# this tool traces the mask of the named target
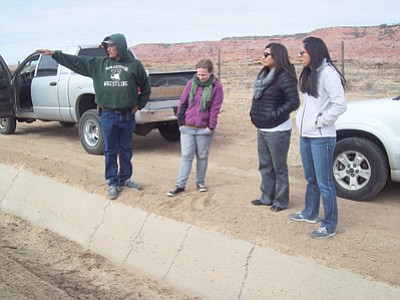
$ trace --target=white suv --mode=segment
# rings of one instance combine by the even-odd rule
[[[336,123],[337,135],[337,144],[334,152],[333,171],[337,193],[337,196],[354,200],[369,200],[375,197],[385,186],[389,179],[396,182],[400,182],[400,97],[392,98],[356,101],[348,103],[347,111],[339,117]]]

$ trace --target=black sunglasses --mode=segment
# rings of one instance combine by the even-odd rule
[[[265,52],[263,53],[264,57],[265,58],[266,58],[270,55],[272,55],[272,53]]]
[[[299,53],[301,57],[304,53],[308,53],[306,49],[301,49]]]

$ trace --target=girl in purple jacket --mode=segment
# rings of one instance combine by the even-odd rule
[[[188,81],[182,93],[177,113],[178,123],[180,129],[181,153],[181,162],[176,186],[171,189],[166,195],[173,197],[185,190],[187,181],[190,174],[193,160],[196,154],[196,185],[199,192],[208,192],[205,183],[205,177],[208,164],[208,158],[209,150],[217,124],[218,117],[223,100],[223,90],[221,82],[213,75],[213,64],[211,60],[207,59],[202,59],[196,65],[197,72],[192,79]]]

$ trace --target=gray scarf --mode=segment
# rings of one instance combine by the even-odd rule
[[[254,93],[253,97],[256,99],[259,99],[262,95],[263,92],[266,88],[271,82],[274,76],[275,70],[275,68],[271,70],[270,71],[266,77],[262,76],[264,75],[260,73],[257,77],[254,82]]]

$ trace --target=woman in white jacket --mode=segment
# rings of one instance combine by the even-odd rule
[[[291,220],[316,224],[319,220],[320,197],[322,198],[324,213],[320,227],[312,232],[311,237],[319,239],[335,236],[338,219],[338,211],[336,195],[332,172],[333,154],[336,141],[336,134],[335,121],[346,109],[346,102],[344,94],[345,79],[332,61],[327,48],[322,39],[314,37],[309,37],[303,40],[304,47],[300,52],[300,61],[303,67],[299,82],[303,100],[301,108],[297,112],[296,121],[300,136],[300,151],[304,173],[307,184],[304,209],[300,212],[288,215]]]

